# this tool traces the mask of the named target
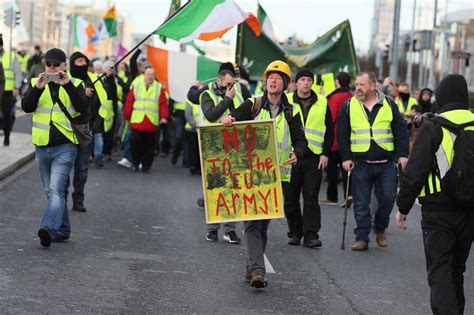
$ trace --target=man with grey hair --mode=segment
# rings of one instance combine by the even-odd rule
[[[407,163],[408,151],[408,138],[406,124],[393,100],[375,89],[376,83],[375,75],[371,72],[362,72],[357,75],[355,84],[356,88],[356,94],[344,104],[339,113],[337,128],[337,140],[343,163],[343,167],[348,173],[352,172],[352,191],[355,219],[357,226],[355,230],[356,241],[352,247],[353,251],[363,251],[368,249],[369,235],[372,225],[370,206],[372,188],[374,187],[378,206],[375,216],[373,229],[376,235],[376,242],[381,248],[388,245],[384,230],[388,227],[390,215],[395,201],[397,186],[397,173],[395,161],[404,169]]]

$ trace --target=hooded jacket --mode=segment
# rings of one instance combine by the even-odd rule
[[[408,162],[406,171],[401,175],[401,182],[400,189],[397,199],[397,203],[399,210],[402,214],[408,214],[420,192],[425,184],[432,169],[432,161],[441,143],[443,135],[440,125],[435,125],[431,120],[425,120],[419,130]],[[460,75],[449,75],[441,81],[436,91],[436,101],[438,105],[438,113],[459,109],[468,109],[468,92],[466,80]],[[463,208],[458,206],[447,196],[442,191],[419,199],[423,210],[436,211],[454,211]]]

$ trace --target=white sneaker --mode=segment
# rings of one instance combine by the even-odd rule
[[[127,158],[123,157],[120,161],[117,162],[118,165],[126,168],[131,168],[131,163]]]

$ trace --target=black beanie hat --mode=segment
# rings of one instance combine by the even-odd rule
[[[234,66],[231,62],[224,62],[226,63],[222,63],[219,68],[219,73],[224,70],[226,70],[230,71],[233,75],[234,76],[236,75],[235,71]]]
[[[308,77],[312,79],[314,82],[314,74],[311,70],[307,69],[300,69],[296,75],[295,82],[295,83],[300,79],[298,78],[304,77]]]
[[[56,48],[52,48],[47,51],[44,56],[46,61],[58,62],[59,63],[66,62],[66,54],[60,49]]]

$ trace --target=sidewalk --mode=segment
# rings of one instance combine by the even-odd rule
[[[3,143],[3,135],[0,136],[0,181],[1,181],[13,173],[34,158],[34,147],[31,142],[31,135],[29,134],[14,132],[12,132],[10,136],[10,146],[6,147],[2,145]]]

